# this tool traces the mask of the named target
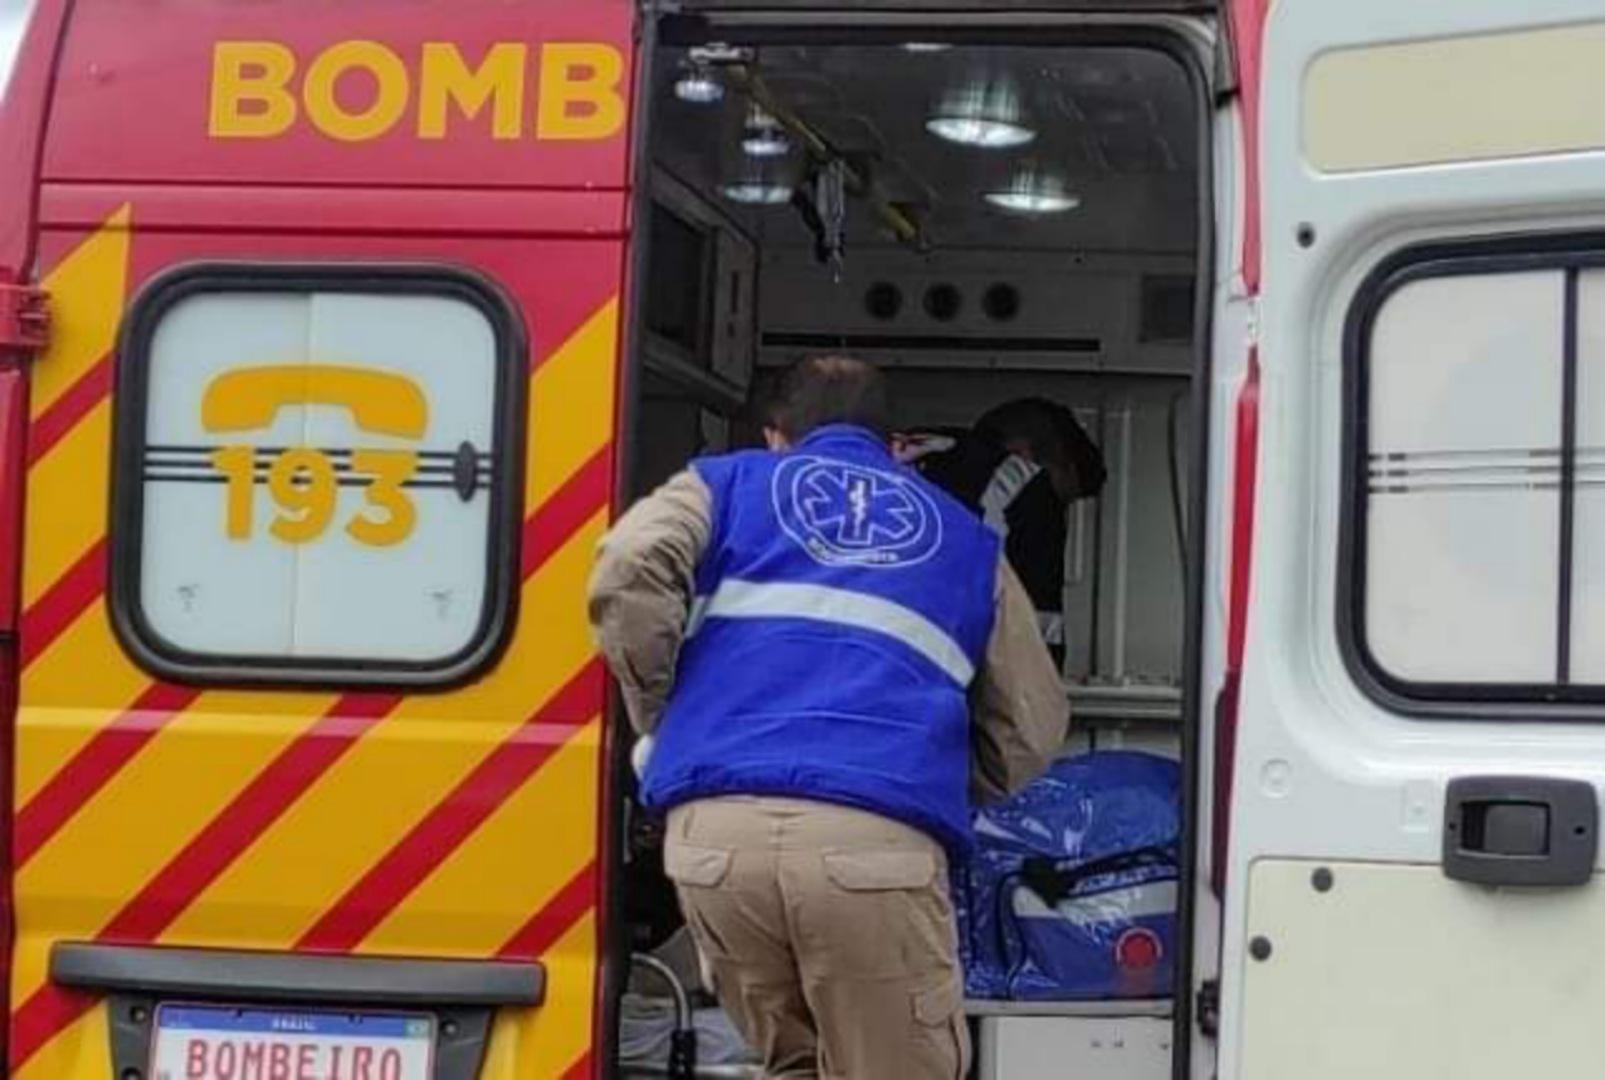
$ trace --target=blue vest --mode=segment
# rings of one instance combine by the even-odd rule
[[[907,823],[955,849],[967,848],[970,733],[967,690],[983,658],[994,620],[998,541],[974,513],[893,460],[883,443],[863,428],[830,424],[785,453],[744,452],[698,460],[692,465],[713,493],[713,533],[697,572],[697,599],[671,694],[643,780],[643,802],[662,810],[690,800],[729,794],[790,796],[852,806]]]

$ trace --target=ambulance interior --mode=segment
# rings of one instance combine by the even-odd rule
[[[878,362],[889,376],[898,431],[968,427],[994,405],[1034,396],[1066,405],[1101,452],[1108,477],[1099,494],[1070,503],[1063,549],[1064,685],[1074,711],[1067,760],[1095,751],[1135,751],[1174,761],[1183,747],[1183,682],[1196,380],[1202,377],[1198,297],[1201,95],[1183,65],[1165,50],[1110,44],[1052,45],[1001,39],[909,41],[854,33],[850,44],[671,45],[659,49],[649,89],[649,195],[635,289],[631,498],[651,490],[696,455],[760,442],[749,401],[774,372],[803,355],[838,351]],[[1111,995],[1049,961],[1025,990],[1004,982],[969,1003],[979,1077],[1081,1076],[1109,1079],[1169,1076],[1170,988],[1132,979]],[[626,740],[618,761],[625,925],[621,950],[666,961],[700,999],[651,819],[637,808]],[[651,1028],[673,1016],[666,979],[649,961],[633,964],[620,1014],[622,1075],[662,1075],[667,1045]],[[1149,934],[1134,945],[1117,931],[1105,944],[1113,967],[1155,965],[1180,939]],[[701,1032],[703,1075],[745,1075],[728,1055],[719,1029]],[[1002,938],[994,961],[1017,967],[1031,948],[1053,949],[1052,936]],[[1036,902],[1024,896],[996,906],[1000,919]],[[1174,907],[1175,879],[1147,892]],[[961,934],[977,931],[961,911]]]

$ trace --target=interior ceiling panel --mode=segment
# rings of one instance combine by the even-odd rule
[[[1187,251],[1194,245],[1198,119],[1190,82],[1176,61],[1154,50],[1101,47],[956,46],[928,52],[878,43],[865,46],[768,46],[755,50],[751,63],[776,101],[822,135],[851,162],[870,173],[887,200],[908,204],[937,247],[1005,247]],[[719,198],[725,184],[742,179],[794,186],[808,169],[801,152],[760,161],[741,148],[752,103],[733,87],[716,103],[680,101],[674,85],[692,66],[685,50],[666,50],[655,71],[657,163],[731,211],[755,235],[773,244],[806,244],[810,240],[795,211],[785,206],[741,207]],[[956,144],[932,135],[925,124],[932,115],[978,106],[1009,109],[1034,135],[1026,144],[995,149]],[[1067,212],[1029,216],[994,208],[986,196],[1019,185],[1023,176],[1045,177],[1081,202]],[[849,214],[849,241],[858,247],[889,243],[871,212],[855,200]]]

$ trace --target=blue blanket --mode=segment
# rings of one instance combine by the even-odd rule
[[[967,865],[954,868],[954,889],[968,997],[1041,1001],[1169,996],[1176,940],[1180,824],[1179,801],[1180,771],[1176,762],[1153,755],[1124,751],[1093,753],[1063,760],[1012,800],[976,812],[972,818],[977,845]]]

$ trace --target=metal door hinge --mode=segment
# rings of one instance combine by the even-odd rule
[[[30,284],[0,284],[0,350],[38,351],[48,345],[50,323],[46,292]]]
[[[1219,1027],[1220,997],[1220,985],[1218,980],[1210,979],[1200,984],[1196,993],[1195,1015],[1198,1026],[1202,1034],[1210,1038],[1217,1038]]]

